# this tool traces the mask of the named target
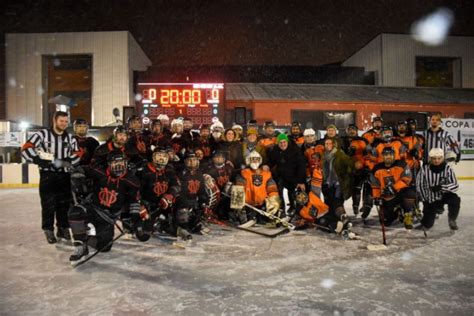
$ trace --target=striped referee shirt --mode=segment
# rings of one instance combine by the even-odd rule
[[[459,157],[461,153],[458,144],[452,135],[451,135],[446,131],[441,128],[436,132],[434,132],[430,129],[427,130],[424,135],[425,137],[425,145],[424,158],[424,162],[429,162],[429,156],[428,158],[429,151],[433,148],[440,148],[445,152],[452,151]]]
[[[453,193],[457,191],[459,186],[454,172],[448,164],[444,163],[444,168],[441,164],[438,172],[432,171],[435,167],[428,164],[424,164],[421,168],[417,176],[416,183],[418,192],[422,201],[425,202],[432,203],[442,199],[443,192],[451,192]],[[443,190],[436,192],[431,191],[431,187],[440,185]]]
[[[77,165],[81,159],[76,153],[79,149],[76,139],[71,135],[65,131],[60,135],[55,133],[52,128],[44,129],[37,132],[32,135],[22,148],[22,157],[31,163],[38,155],[38,150],[53,154],[55,159],[69,159],[72,165]],[[68,172],[64,168],[57,168],[51,165],[46,168],[39,167],[40,171]]]

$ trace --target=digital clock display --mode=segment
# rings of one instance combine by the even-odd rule
[[[204,124],[211,124],[213,118],[220,118],[222,121],[224,97],[224,84],[220,83],[139,83],[138,88],[141,98],[140,103],[144,116],[154,119],[161,114],[169,115],[170,119],[180,117],[190,117],[195,125]]]

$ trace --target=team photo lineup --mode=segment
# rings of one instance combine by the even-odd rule
[[[345,240],[360,238],[352,229],[358,216],[363,224],[373,210],[378,217],[385,245],[385,226],[399,224],[408,230],[419,230],[426,236],[447,205],[449,230],[456,230],[461,200],[457,193],[458,183],[452,165],[460,161],[461,153],[455,138],[442,128],[441,114],[431,114],[426,131],[417,130],[417,120],[408,117],[392,126],[385,125],[381,117],[373,117],[370,130],[362,131],[352,123],[340,132],[335,125],[317,126],[325,132],[322,138],[314,128],[303,128],[299,122],[294,122],[285,131],[269,120],[260,125],[252,119],[245,125],[224,126],[219,120],[197,126],[188,117],[172,119],[162,113],[145,127],[140,116],[131,116],[124,126],[117,126],[105,143],[101,144],[93,137],[88,135],[89,123],[83,119],[74,120],[72,133],[67,131],[70,122],[68,113],[59,111],[54,114],[51,127],[36,131],[22,147],[22,158],[39,166],[40,176],[39,192],[42,214],[41,227],[49,244],[61,241],[72,243],[74,250],[69,259],[73,265],[82,263],[99,253],[110,251],[115,240],[125,235],[144,243],[155,235],[168,235],[184,242],[192,240],[194,234],[209,234],[211,224],[240,229],[271,237],[293,230],[319,229],[324,233],[338,234]],[[352,209],[345,209],[345,201],[351,201]]]

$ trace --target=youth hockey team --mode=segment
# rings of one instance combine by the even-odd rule
[[[398,220],[408,229],[414,228],[414,220],[419,219],[418,229],[430,229],[447,203],[450,230],[458,230],[456,221],[460,207],[460,198],[456,193],[459,184],[449,162],[460,161],[460,151],[454,138],[441,128],[441,114],[431,115],[429,129],[418,135],[415,119],[400,120],[396,126],[386,126],[380,117],[374,117],[371,129],[359,136],[359,128],[352,123],[341,138],[335,125],[327,125],[325,136],[319,140],[313,128],[302,129],[300,122],[293,122],[288,133],[278,133],[273,122],[267,120],[261,129],[255,121],[250,121],[244,130],[239,124],[226,129],[219,120],[211,125],[202,124],[197,132],[193,130],[193,121],[188,118],[171,120],[162,114],[145,129],[139,116],[132,116],[126,126],[117,126],[111,137],[102,145],[88,135],[88,123],[81,118],[74,121],[74,136],[67,133],[67,113],[57,112],[53,119],[53,127],[36,132],[22,147],[23,157],[39,166],[42,226],[49,244],[61,238],[70,240],[69,227],[73,234],[74,252],[70,258],[71,263],[79,261],[89,254],[89,246],[103,252],[111,250],[116,226],[122,233],[133,234],[139,241],[147,241],[155,231],[187,239],[206,230],[206,222],[235,225],[263,224],[296,228],[321,227],[338,234],[348,230],[352,225],[343,203],[352,198],[352,214],[367,219],[374,206],[378,210],[381,223],[387,226]],[[282,203],[286,191],[288,204]],[[54,234],[54,216],[58,230]]]

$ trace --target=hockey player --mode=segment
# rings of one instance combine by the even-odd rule
[[[393,134],[393,130],[388,126],[383,126],[381,130],[381,137],[380,141],[373,141],[371,148],[372,148],[371,155],[374,156],[370,160],[376,164],[383,162],[383,157],[382,152],[384,148],[393,148],[395,156],[395,160],[404,159],[406,154],[407,149],[403,143],[399,139],[395,139]]]
[[[444,160],[444,151],[440,148],[432,148],[429,153],[430,163],[423,166],[420,171],[417,177],[417,190],[423,203],[423,216],[421,223],[426,230],[433,226],[438,213],[442,213],[445,204],[448,204],[448,222],[450,229],[457,230],[458,226],[456,222],[459,213],[461,200],[459,196],[455,193],[459,188],[456,177],[453,170]]]
[[[291,126],[290,130],[290,134],[288,136],[289,139],[299,147],[301,147],[302,146],[304,142],[304,138],[302,132],[301,123],[294,121]]]
[[[203,212],[203,208],[208,204],[209,200],[205,187],[205,180],[201,171],[199,171],[199,161],[193,151],[186,151],[184,159],[185,169],[178,174],[180,185],[180,195],[177,197],[174,217],[177,228],[176,235],[186,240],[192,239],[191,232],[200,232],[201,228],[201,219]]]
[[[86,120],[81,118],[77,118],[73,123],[74,136],[72,136],[76,139],[79,149],[79,151],[75,154],[81,158],[79,165],[89,165],[91,162],[93,154],[96,149],[100,144],[95,138],[87,135],[89,126]]]
[[[212,165],[211,163],[203,173],[210,175],[214,179],[217,186],[220,191],[225,191],[228,183],[232,181],[233,173],[234,170],[231,164],[226,161],[226,154],[222,151],[218,150],[213,153],[212,158]],[[221,199],[218,203],[214,210],[217,214],[220,219],[228,219],[228,214],[230,202],[229,199]]]
[[[173,133],[170,143],[176,155],[182,160],[182,159],[187,148],[190,147],[189,138],[188,139],[183,136],[183,121],[180,119],[174,119],[171,123],[171,130]]]
[[[242,161],[245,161],[246,158],[248,154],[249,154],[253,151],[257,151],[261,156],[262,157],[263,165],[266,165],[267,161],[266,156],[267,158],[267,151],[263,144],[259,141],[257,140],[258,138],[256,130],[252,129],[248,131],[247,130],[246,136],[242,143],[242,155],[243,153]]]
[[[340,149],[342,149],[342,142],[340,138],[338,136],[338,130],[336,126],[337,125],[331,124],[329,125],[328,125],[326,129],[326,133],[323,138],[318,141],[318,144],[324,146],[326,138],[327,139],[333,139],[336,147]]]
[[[211,157],[212,152],[210,143],[210,139],[211,135],[210,132],[210,128],[208,124],[203,124],[199,127],[200,133],[198,139],[198,145],[203,151],[203,155],[204,155],[203,159],[204,161],[208,161]]]
[[[76,169],[76,172],[84,173],[88,177],[92,179],[94,183],[91,201],[84,201],[80,204],[73,206],[68,212],[69,223],[73,233],[74,239],[74,252],[70,257],[70,261],[73,263],[78,261],[88,254],[88,240],[98,250],[105,252],[111,250],[114,233],[114,225],[124,207],[128,206],[131,214],[140,214],[139,195],[139,182],[136,177],[127,172],[127,160],[125,155],[120,152],[113,152],[107,157],[108,165],[107,169],[86,166]],[[88,223],[94,226],[96,233],[96,238],[89,240],[88,231]]]
[[[183,120],[183,134],[182,134],[184,138],[188,144],[188,148],[189,147],[197,146],[197,142],[199,138],[199,133],[192,131],[193,125],[194,125],[191,118],[187,117],[186,116]]]
[[[275,126],[273,122],[274,121],[266,121],[264,124],[263,128],[264,132],[261,136],[258,142],[260,145],[264,147],[267,151],[269,150],[275,145],[276,141],[276,137],[278,136],[275,132]],[[247,131],[247,135],[249,135],[248,133]]]
[[[128,120],[128,139],[125,146],[127,151],[136,151],[141,159],[147,159],[147,156],[149,156],[149,152],[147,152],[147,145],[149,142],[147,135],[146,136],[142,129],[143,128],[141,118],[133,114]]]
[[[404,161],[395,159],[395,152],[391,147],[387,147],[382,150],[383,162],[376,165],[374,169],[371,178],[372,191],[375,205],[380,207],[383,217],[385,226],[390,226],[398,217],[402,220],[406,229],[413,229],[413,213],[415,205],[416,192],[413,188],[409,186],[412,179],[412,175],[409,167]],[[401,213],[397,213],[397,206],[401,207]]]
[[[365,160],[366,162],[365,154],[368,143],[366,139],[358,136],[358,127],[354,124],[350,124],[346,129],[346,136],[342,138],[342,149],[352,160],[354,164],[354,177],[352,193],[352,200],[353,212],[356,216],[359,212],[359,206],[361,198],[361,192],[363,185],[364,181],[368,175],[368,171],[365,167]]]
[[[162,128],[162,132],[164,135],[166,139],[171,139],[171,138],[173,134],[170,129],[170,120],[167,114],[161,114],[159,115],[158,115],[157,119],[160,120]]]
[[[245,203],[260,209],[265,208],[266,212],[278,216],[280,205],[280,198],[278,194],[278,188],[275,181],[273,179],[270,171],[264,170],[260,167],[262,163],[262,157],[255,150],[246,157],[246,162],[247,168],[243,169],[240,174],[236,176],[235,185],[239,185],[244,187],[245,195]],[[237,218],[241,224],[245,223],[251,219],[257,219],[256,216],[255,211],[245,208],[241,209],[234,209]],[[260,216],[258,220],[264,220]]]
[[[211,137],[209,141],[210,147],[212,152],[218,149],[218,148],[223,141],[222,136],[223,136],[224,128],[223,124],[219,121],[217,121],[211,125],[210,129],[211,133]]]
[[[383,119],[380,117],[374,117],[372,120],[372,128],[370,129],[361,136],[367,140],[369,145],[373,145],[374,141],[381,138],[381,130],[383,123]]]
[[[127,143],[128,137],[128,133],[126,129],[122,126],[117,126],[113,132],[112,138],[105,143],[99,146],[94,153],[91,165],[97,165],[103,168],[107,168],[107,159],[108,155],[112,152],[120,152],[125,153],[129,161],[135,163],[139,163],[141,160],[135,148],[126,148],[125,144]]]
[[[137,176],[140,181],[140,191],[143,203],[146,207],[149,213],[149,218],[141,223],[142,232],[136,235],[139,239],[142,235],[145,239],[150,236],[154,224],[160,215],[167,220],[172,214],[171,207],[179,193],[180,187],[176,174],[173,168],[168,166],[169,156],[165,148],[158,147],[153,150],[152,161],[141,168],[137,172]],[[135,223],[140,223],[139,219],[134,219]],[[169,221],[163,219],[162,223],[168,223]],[[162,228],[167,229],[167,226]]]
[[[306,165],[306,178],[307,192],[309,192],[312,174],[313,170],[314,170],[316,161],[313,159],[318,152],[320,158],[324,152],[324,145],[318,144],[316,137],[316,132],[311,128],[309,129],[305,129],[304,133],[303,133],[305,141],[301,148],[305,157],[307,162]]]
[[[151,126],[151,133],[149,138],[148,149],[150,151],[150,155],[149,159],[151,162],[151,153],[153,152],[152,148],[161,147],[165,147],[169,144],[170,140],[163,132],[163,128],[160,120],[157,119],[152,121]]]

